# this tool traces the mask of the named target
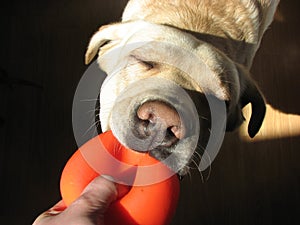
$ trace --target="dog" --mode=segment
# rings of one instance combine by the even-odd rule
[[[263,121],[266,109],[264,97],[255,82],[251,78],[249,71],[264,34],[272,22],[279,0],[129,0],[122,16],[123,21],[103,26],[92,37],[88,46],[85,58],[88,65],[98,52],[97,61],[100,67],[108,75],[102,87],[100,95],[100,119],[102,131],[113,130],[122,144],[138,151],[150,151],[153,157],[163,161],[173,154],[173,159],[165,162],[168,166],[182,176],[188,173],[193,154],[198,147],[206,144],[210,134],[211,120],[207,96],[211,96],[218,101],[224,102],[226,109],[225,121],[226,131],[231,131],[239,127],[244,120],[242,108],[250,102],[252,107],[252,112],[248,127],[249,136],[254,137],[259,130]],[[189,105],[184,105],[188,99],[178,101],[180,88],[184,89],[194,103],[198,117],[194,118],[194,109],[189,109]],[[121,97],[129,93],[127,99]],[[198,128],[193,124],[199,122]],[[201,134],[197,133],[200,126]],[[196,139],[197,145],[192,144]],[[198,135],[195,140],[194,133]],[[133,92],[128,87],[134,88]]]

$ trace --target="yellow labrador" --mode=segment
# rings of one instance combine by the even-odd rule
[[[98,52],[98,64],[108,75],[107,79],[102,88],[100,98],[100,118],[103,131],[112,129],[119,133],[118,138],[126,145],[140,151],[151,150],[152,156],[164,161],[170,154],[175,154],[175,159],[165,163],[182,175],[188,171],[188,164],[191,160],[191,155],[195,150],[195,146],[190,144],[194,139],[189,139],[189,129],[198,130],[192,124],[191,120],[199,120],[201,131],[205,120],[209,120],[209,115],[203,116],[208,105],[206,100],[198,100],[205,96],[212,96],[221,101],[225,102],[227,123],[226,130],[232,130],[239,126],[244,120],[241,110],[246,104],[251,103],[252,107],[252,113],[248,128],[249,135],[253,138],[260,128],[265,114],[265,104],[264,99],[256,84],[250,77],[249,72],[254,56],[260,44],[263,35],[273,19],[279,0],[130,0],[125,8],[121,22],[103,26],[92,37],[86,53],[86,64],[90,63]],[[184,89],[193,100],[200,118],[193,118],[193,110],[184,104],[188,99],[178,100],[180,91],[176,85]],[[116,100],[127,91],[130,101]],[[134,91],[127,90],[128,86],[133,86]],[[181,113],[191,115],[182,117]],[[150,136],[150,142],[145,141]]]

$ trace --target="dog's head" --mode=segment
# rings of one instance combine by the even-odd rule
[[[139,151],[151,150],[152,155],[161,160],[167,159],[170,154],[174,154],[173,160],[167,162],[168,166],[183,176],[187,171],[188,165],[195,150],[198,137],[194,137],[199,130],[197,126],[199,121],[201,130],[200,139],[205,130],[209,131],[211,118],[210,105],[205,97],[210,96],[217,101],[223,102],[226,108],[226,130],[232,131],[243,122],[242,108],[250,102],[252,106],[252,114],[248,127],[248,133],[253,138],[260,128],[265,114],[265,102],[259,90],[248,74],[247,70],[231,61],[227,56],[220,52],[211,45],[200,41],[188,34],[168,26],[154,24],[143,21],[120,23],[104,26],[92,37],[86,55],[86,63],[89,63],[98,52],[98,64],[108,75],[100,94],[100,118],[103,131],[112,129],[122,144]],[[189,100],[193,100],[194,104]]]

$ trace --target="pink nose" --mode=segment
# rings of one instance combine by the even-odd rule
[[[182,138],[184,134],[183,128],[181,124],[180,117],[176,110],[171,106],[163,102],[159,101],[148,101],[139,107],[137,111],[137,115],[140,120],[138,127],[141,132],[146,136],[155,135],[155,129],[159,129],[161,131],[166,133],[165,140],[164,139],[166,145],[172,145],[178,140]]]

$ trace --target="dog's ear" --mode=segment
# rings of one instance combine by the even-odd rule
[[[260,128],[263,122],[265,116],[266,110],[266,106],[264,98],[256,84],[253,80],[249,79],[248,79],[245,85],[245,88],[240,98],[240,103],[242,108],[248,104],[249,103],[251,103],[252,112],[248,126],[248,133],[251,138],[252,138],[256,135]]]
[[[130,44],[132,40],[134,44],[134,48],[138,48],[139,44],[137,43],[142,43],[146,40],[150,41],[149,40],[148,36],[143,30],[150,30],[151,26],[153,28],[154,25],[146,22],[140,21],[134,21],[132,22],[125,22],[115,23],[107,25],[100,27],[99,31],[94,34],[91,39],[88,46],[85,56],[85,63],[89,64],[99,51],[99,60],[98,62],[101,67],[106,67],[113,63],[111,61],[112,59],[105,59],[101,56],[103,56],[110,50],[115,48],[120,47],[118,52],[117,59],[113,62],[118,64],[118,59],[122,59],[130,55],[131,51],[133,50]],[[129,46],[128,48],[124,48],[125,44]],[[147,26],[150,27],[149,29],[147,29]],[[105,62],[109,60],[109,63]],[[111,68],[107,68],[108,70]]]
[[[100,27],[99,31],[94,34],[91,39],[88,46],[85,56],[85,63],[88,64],[91,62],[101,48],[102,48],[111,41],[115,39],[116,39],[115,29],[117,28],[118,24],[109,24],[111,25],[107,25]]]
[[[266,110],[266,106],[264,98],[261,92],[254,81],[250,77],[248,73],[242,68],[238,68],[240,79],[241,92],[238,105],[232,110],[228,117],[227,122],[227,131],[233,130],[237,127],[243,122],[244,118],[242,112],[242,108],[249,103],[251,103],[252,112],[248,126],[248,135],[252,138],[257,134],[263,122],[265,116]]]

